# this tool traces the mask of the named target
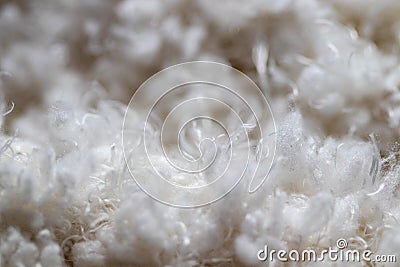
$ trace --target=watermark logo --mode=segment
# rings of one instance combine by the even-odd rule
[[[228,194],[244,179],[249,193],[255,192],[262,186],[270,171],[275,153],[275,124],[270,106],[262,92],[251,79],[241,72],[224,64],[209,62],[190,62],[172,66],[157,73],[142,84],[131,99],[125,114],[123,130],[123,146],[125,158],[130,174],[142,191],[159,202],[178,207],[199,207],[215,202]]]
[[[336,241],[336,248],[329,247],[329,248],[320,250],[308,249],[300,251],[298,250],[292,250],[288,251],[284,250],[270,250],[266,244],[263,249],[262,249],[257,252],[257,258],[261,261],[268,261],[272,262],[276,261],[283,262],[323,262],[327,261],[336,262],[396,262],[397,260],[395,255],[373,255],[372,251],[367,249],[362,251],[354,249],[349,249],[347,240],[341,238]]]

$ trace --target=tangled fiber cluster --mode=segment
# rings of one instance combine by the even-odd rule
[[[0,1],[0,89],[1,93],[0,178],[0,266],[249,266],[266,265],[257,260],[256,253],[267,244],[272,249],[318,249],[334,246],[337,239],[344,237],[352,248],[400,256],[399,132],[400,120],[400,2],[396,0],[297,0],[203,1],[71,0]],[[158,203],[140,191],[126,168],[121,139],[122,124],[128,100],[141,83],[153,74],[169,65],[192,60],[209,60],[228,64],[244,72],[258,84],[270,101],[277,125],[275,162],[267,181],[256,194],[248,194],[247,188],[239,186],[229,195],[215,204],[195,209],[178,209]],[[326,263],[337,266],[347,263]],[[318,263],[303,263],[315,267]]]

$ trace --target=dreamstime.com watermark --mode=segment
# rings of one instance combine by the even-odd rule
[[[288,251],[284,250],[270,250],[266,244],[263,249],[262,249],[257,252],[257,258],[261,261],[268,261],[272,262],[276,261],[283,262],[323,262],[327,261],[336,262],[368,262],[391,263],[397,262],[396,255],[374,255],[372,251],[367,249],[362,251],[354,249],[348,249],[348,244],[346,240],[341,238],[337,240],[336,245],[337,249],[331,247],[317,251],[313,249],[308,249],[300,251],[296,250],[292,250]]]
[[[126,110],[122,134],[124,155],[129,172],[141,190],[154,199],[169,206],[189,208],[204,206],[219,200],[231,192],[245,176],[248,193],[256,192],[264,183],[272,166],[276,145],[276,128],[271,109],[263,93],[250,78],[238,70],[220,63],[199,61],[175,65],[158,72],[143,83],[132,97]]]

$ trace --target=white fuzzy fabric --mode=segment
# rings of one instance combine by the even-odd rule
[[[33,0],[0,1],[0,79],[1,101],[0,198],[0,266],[253,266],[266,264],[258,262],[256,254],[267,243],[271,249],[300,249],[333,246],[338,238],[345,238],[356,249],[369,248],[375,253],[400,255],[400,212],[399,179],[400,73],[400,2],[396,0],[343,0],[321,1],[312,0],[188,1]],[[262,189],[251,195],[240,186],[225,198],[212,205],[196,209],[177,209],[156,202],[139,190],[127,170],[122,150],[121,131],[126,104],[138,86],[156,72],[170,65],[191,60],[210,60],[225,63],[239,69],[255,80],[270,100],[277,124],[277,152],[273,169]],[[316,263],[303,263],[312,267]]]

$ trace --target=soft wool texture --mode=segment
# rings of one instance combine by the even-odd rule
[[[1,93],[0,204],[0,266],[262,266],[255,254],[267,244],[272,249],[297,249],[334,247],[338,238],[345,238],[351,247],[362,250],[367,248],[375,253],[400,255],[399,135],[400,117],[400,2],[396,0],[342,0],[322,1],[310,0],[192,1],[28,0],[0,1],[0,89]],[[159,70],[174,64],[193,60],[209,60],[228,64],[244,72],[258,84],[270,101],[277,125],[277,152],[272,170],[264,186],[254,194],[248,194],[246,186],[239,186],[225,198],[212,205],[195,209],[177,209],[156,202],[138,189],[126,167],[121,143],[122,123],[129,99],[141,83]],[[323,265],[342,266],[346,263],[327,263]],[[317,263],[303,263],[304,266],[317,266]]]

